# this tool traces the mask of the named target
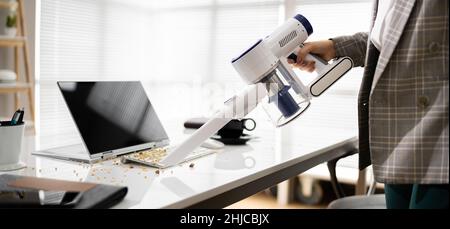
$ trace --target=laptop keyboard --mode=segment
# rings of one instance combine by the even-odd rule
[[[126,155],[131,159],[137,160],[139,161],[143,161],[149,163],[157,163],[160,161],[167,155],[168,149],[162,148],[155,148],[157,149],[152,149],[135,153],[134,154]]]
[[[131,161],[147,164],[149,165],[154,164],[158,164],[173,148],[174,147],[169,147],[167,148],[158,148],[142,151],[127,155],[126,158],[127,159]],[[215,153],[218,151],[204,148],[199,148],[194,151],[190,153],[188,157],[182,162],[184,162],[198,158],[209,154]]]

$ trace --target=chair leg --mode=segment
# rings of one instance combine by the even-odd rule
[[[367,188],[367,184],[366,177],[367,169],[366,169],[359,171],[359,173],[357,183],[355,189],[355,195],[365,195],[367,193],[366,186]]]
[[[376,190],[376,185],[377,183],[375,179],[373,178],[371,185],[369,186],[368,195],[374,195]]]
[[[330,174],[330,180],[335,194],[338,199],[342,198],[346,196],[342,187],[339,183],[337,179],[336,171],[336,167],[337,163],[341,158],[337,158],[339,159],[330,160],[332,161],[327,162],[327,166]]]

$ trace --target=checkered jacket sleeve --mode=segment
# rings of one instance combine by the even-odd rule
[[[334,43],[337,57],[341,57],[348,56],[354,61],[355,67],[364,67],[367,49],[368,33],[364,32],[360,32],[350,36],[343,36],[337,37],[332,39]]]

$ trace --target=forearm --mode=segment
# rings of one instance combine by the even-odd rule
[[[335,47],[336,57],[340,57],[347,56],[351,58],[354,62],[355,67],[364,67],[365,63],[367,48],[368,37],[368,33],[364,32],[360,32],[350,36],[343,36],[332,38]]]

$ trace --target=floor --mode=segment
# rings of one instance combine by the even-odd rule
[[[326,208],[326,205],[305,205],[297,202],[291,203],[287,205],[279,205],[274,197],[264,192],[262,192],[255,195],[234,204],[225,209],[321,209]]]

